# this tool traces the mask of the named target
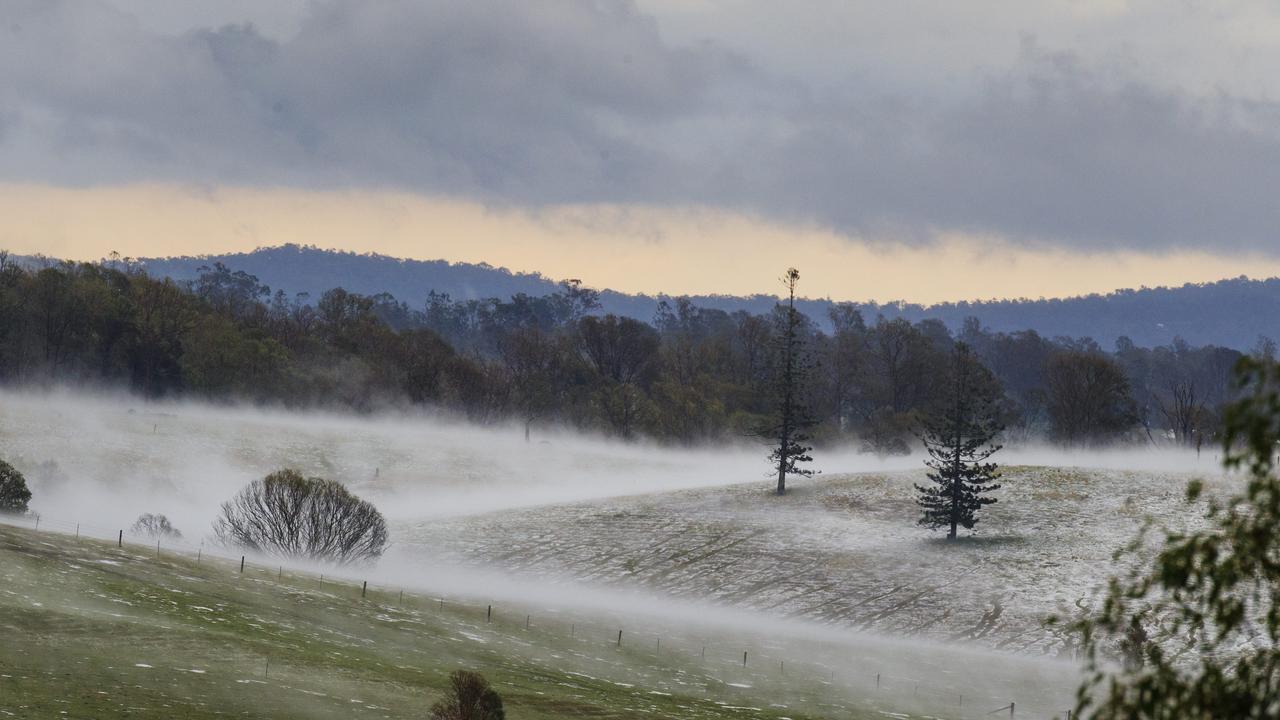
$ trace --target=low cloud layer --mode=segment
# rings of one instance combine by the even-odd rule
[[[0,0],[0,181],[69,184],[148,182],[404,190],[522,208],[591,203],[714,207],[786,223],[812,224],[867,241],[924,243],[950,232],[1073,249],[1182,249],[1279,254],[1280,140],[1266,79],[1251,95],[1232,82],[1206,93],[1204,83],[1143,74],[1142,63],[1107,62],[1008,28],[996,40],[1011,45],[1002,63],[960,65],[952,85],[919,81],[920,70],[887,51],[880,65],[863,48],[833,52],[821,73],[812,61],[785,63],[786,49],[761,50],[709,35],[707,13],[694,18],[662,7],[590,2],[318,2],[255,25],[192,16],[193,27],[182,28],[181,13],[171,9],[160,24],[145,2],[114,4],[89,0]],[[904,43],[932,42],[903,16],[894,21]]]

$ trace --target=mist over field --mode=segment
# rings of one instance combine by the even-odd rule
[[[0,0],[0,717],[513,720],[882,720],[1207,720],[1280,717],[1280,241],[1280,129],[1280,4],[1247,0],[1221,5],[1083,0],[947,3],[529,0],[381,2],[350,0]]]
[[[1077,567],[1053,584],[1035,573],[1006,591],[1004,617],[980,634],[953,632],[990,615],[989,577],[971,573],[972,551],[956,558],[915,524],[908,490],[921,477],[919,456],[883,459],[849,450],[821,453],[820,475],[794,484],[789,507],[770,507],[770,479],[762,471],[762,447],[745,441],[735,447],[686,449],[620,442],[565,433],[536,434],[526,443],[518,426],[478,427],[405,414],[365,416],[294,412],[179,402],[149,402],[124,395],[89,395],[59,390],[0,393],[0,430],[12,462],[27,474],[35,495],[31,507],[45,522],[125,529],[142,512],[163,513],[184,533],[183,548],[207,542],[218,506],[246,483],[284,466],[338,480],[385,512],[391,528],[391,547],[375,568],[319,569],[330,574],[479,602],[515,604],[543,618],[574,619],[584,627],[640,627],[642,638],[666,638],[671,648],[696,642],[749,647],[767,657],[799,658],[844,672],[900,678],[940,676],[974,696],[1020,693],[1068,706],[1075,665],[1053,659],[1064,646],[1037,633],[1032,615],[1056,609],[1018,594],[1050,592],[1063,607],[1088,594],[1070,583],[1102,583],[1105,567]],[[1166,486],[1168,496],[1177,495],[1188,471],[1212,472],[1211,459],[1188,452],[1074,452],[1031,448],[1006,451],[1006,464],[1092,468],[1101,476]],[[985,530],[996,543],[985,548],[1016,569],[1023,553],[1066,558],[1097,538],[1088,529],[1070,549],[1038,544],[1013,498],[1014,528],[998,504]],[[927,607],[900,599],[927,591],[912,581],[945,564],[964,570],[946,584],[965,594],[956,618],[931,633]],[[1007,492],[1034,495],[1037,476],[1015,470]],[[815,568],[856,563],[853,577],[813,576]],[[997,677],[979,678],[965,668],[1002,667]],[[1123,542],[1123,533],[1109,526],[1102,531],[1107,542]],[[800,559],[804,568],[774,563],[787,555]],[[734,576],[749,579],[747,594],[740,594]],[[864,614],[839,611],[855,604],[875,612]]]
[[[32,509],[51,516],[92,518],[110,524],[132,520],[140,511],[164,512],[195,536],[205,531],[221,503],[246,483],[285,466],[339,481],[375,501],[392,520],[424,519],[589,499],[767,480],[759,446],[747,442],[725,448],[678,449],[584,437],[561,431],[535,434],[528,443],[517,426],[480,427],[404,413],[366,416],[262,410],[194,403],[148,402],[122,394],[80,395],[65,391],[1,392],[0,426],[14,464],[27,473],[36,494]],[[906,458],[884,461],[850,452],[824,458],[827,473],[912,466]]]
[[[500,510],[684,489],[756,483],[767,490],[770,475],[762,462],[764,446],[747,438],[729,447],[686,449],[587,437],[561,430],[535,434],[527,443],[517,426],[482,427],[409,414],[355,415],[332,413],[306,413],[187,402],[147,401],[124,394],[81,394],[66,390],[0,391],[0,426],[11,462],[26,473],[35,493],[31,509],[49,516],[113,524],[132,521],[140,512],[164,512],[193,537],[205,533],[220,504],[246,483],[285,466],[341,482],[376,502],[390,519],[404,521],[468,515]],[[1200,453],[1173,449],[1125,449],[1070,451],[1046,447],[1011,448],[1000,455],[1004,465],[1045,465],[1139,471],[1215,471],[1219,466],[1217,447]],[[815,468],[822,474],[798,486],[823,482],[824,475],[920,469],[921,456],[879,457],[849,449],[820,452]]]
[[[881,458],[849,449],[820,452],[816,477],[793,482],[791,502],[774,508],[761,445],[745,440],[731,447],[683,449],[586,437],[566,432],[537,433],[526,443],[518,426],[478,427],[409,414],[355,415],[292,412],[183,402],[150,402],[125,395],[89,395],[57,390],[0,393],[0,429],[11,461],[27,474],[34,494],[31,508],[47,521],[126,529],[143,512],[168,515],[190,546],[207,541],[219,506],[247,483],[286,466],[340,482],[381,509],[391,526],[391,546],[377,568],[357,571],[367,577],[442,591],[612,608],[620,603],[656,612],[652,597],[665,597],[660,614],[693,617],[701,603],[763,611],[757,618],[792,616],[824,624],[944,638],[965,633],[948,621],[928,632],[918,611],[840,612],[851,604],[868,611],[903,587],[913,587],[939,568],[963,569],[959,587],[968,587],[973,625],[992,609],[989,572],[967,567],[975,552],[940,548],[931,532],[916,526],[912,485],[924,481],[920,456]],[[1004,623],[1026,602],[1042,614],[1084,598],[1105,579],[1105,567],[1090,566],[1123,544],[1143,514],[1181,523],[1181,490],[1189,477],[1222,477],[1216,453],[1167,450],[1069,451],[1040,447],[1004,450],[1005,488],[978,531],[993,556],[980,562],[1013,581]],[[1076,559],[1045,577],[1036,567],[1020,572],[1012,558],[1023,554]],[[1047,512],[1045,502],[1064,497],[1123,509],[1120,515],[1081,507]],[[1035,616],[1012,622],[1009,635],[1036,624]],[[737,582],[758,572],[784,583]],[[1036,653],[1056,652],[1057,641],[1045,641]],[[857,560],[852,576],[839,574],[851,558]]]

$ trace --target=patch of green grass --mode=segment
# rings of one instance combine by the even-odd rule
[[[92,541],[0,525],[0,717],[143,718],[354,718],[423,718],[455,668],[470,668],[484,673],[502,693],[510,718],[807,718],[819,715],[769,707],[767,691],[727,689],[692,660],[670,657],[661,662],[639,651],[549,631],[486,622],[483,611],[411,597],[400,607],[397,595],[373,592],[362,600],[359,588],[294,573],[283,577],[252,567],[241,576],[235,564],[207,558],[200,562]],[[618,672],[629,669],[629,682],[618,682]]]

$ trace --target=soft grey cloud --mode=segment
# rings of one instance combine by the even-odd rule
[[[1003,64],[994,66],[971,29],[952,42],[942,32],[948,17],[929,17],[918,32],[938,38],[941,61],[895,49],[891,38],[858,49],[835,49],[842,23],[856,26],[836,5],[806,4],[795,15],[797,27],[818,28],[827,17],[830,58],[820,73],[799,40],[771,41],[754,53],[748,30],[772,18],[755,9],[695,15],[668,7],[568,0],[541,2],[296,2],[270,17],[269,31],[226,17],[170,9],[160,22],[144,0],[0,0],[0,180],[83,184],[148,181],[406,189],[519,206],[600,202],[717,206],[780,220],[813,223],[871,240],[925,242],[941,233],[960,232],[1087,249],[1197,247],[1279,253],[1280,204],[1271,198],[1280,182],[1279,108],[1264,89],[1248,95],[1231,83],[1207,92],[1201,77],[1152,74],[1127,55],[1046,50],[1032,35],[1017,34]],[[893,26],[911,32],[909,16],[861,17],[857,29],[871,39]],[[1154,38],[1134,35],[1136,48],[1167,48],[1185,41],[1184,29]],[[1133,21],[1095,3],[1107,13],[1107,32],[1127,38]],[[737,30],[707,41],[708,18],[722,17]],[[1100,28],[1096,12],[1081,27]]]

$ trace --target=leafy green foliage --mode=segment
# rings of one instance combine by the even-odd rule
[[[21,472],[4,460],[0,460],[0,513],[25,513],[28,509],[28,503],[32,495]]]
[[[1238,386],[1244,395],[1225,410],[1226,466],[1246,472],[1243,491],[1224,500],[1209,499],[1206,529],[1186,534],[1167,533],[1150,570],[1137,569],[1125,577],[1112,580],[1100,613],[1075,625],[1082,634],[1089,675],[1079,692],[1078,714],[1094,718],[1273,718],[1280,714],[1280,483],[1275,474],[1276,449],[1280,446],[1280,365],[1246,358],[1238,368]],[[1204,485],[1192,482],[1186,491],[1189,502],[1202,498]],[[1131,553],[1145,548],[1145,533],[1128,548]],[[1118,654],[1123,662],[1118,668],[1108,656]],[[1156,629],[1165,637],[1153,641],[1149,636]]]

